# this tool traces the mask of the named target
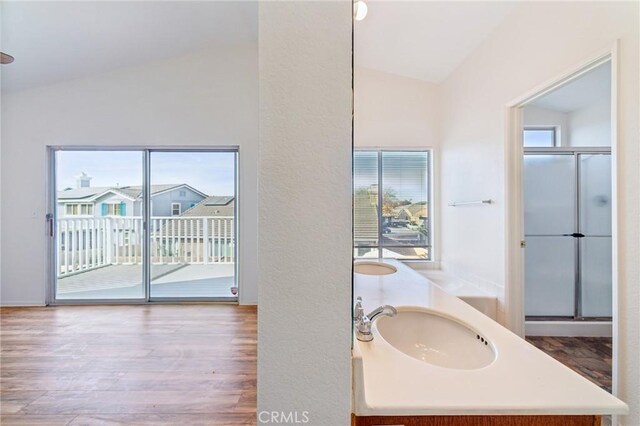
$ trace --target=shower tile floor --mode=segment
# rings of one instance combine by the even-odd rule
[[[611,393],[612,379],[612,339],[597,337],[568,337],[546,336],[527,336],[526,340],[538,348],[607,391]]]

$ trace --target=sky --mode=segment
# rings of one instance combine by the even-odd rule
[[[180,184],[185,183],[208,195],[234,195],[235,153],[227,152],[151,152],[151,184]],[[77,187],[76,177],[83,172],[92,177],[90,184],[92,187],[113,186],[142,186],[143,164],[143,154],[139,151],[57,151],[56,156],[56,184],[58,190]]]

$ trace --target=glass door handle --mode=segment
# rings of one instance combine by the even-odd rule
[[[571,234],[563,234],[563,236],[570,236],[576,238],[581,238],[585,237],[585,235],[581,233],[573,233]]]

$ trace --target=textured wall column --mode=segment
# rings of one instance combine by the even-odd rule
[[[351,103],[351,3],[347,1],[296,2],[261,2],[259,16],[260,126],[259,193],[259,255],[258,398],[258,424],[267,423],[268,416],[263,411],[297,414],[298,421],[308,420],[308,425],[331,426],[348,425],[351,401],[350,343],[351,327]],[[295,424],[295,418],[290,419],[284,424]]]

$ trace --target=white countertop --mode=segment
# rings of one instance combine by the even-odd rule
[[[485,298],[492,297],[489,293],[482,290],[466,281],[440,270],[426,269],[422,270],[415,270],[421,275],[425,277],[430,281],[448,293],[460,297],[474,297]]]
[[[397,306],[417,306],[442,312],[455,317],[481,332],[494,346],[497,358],[490,366],[474,370],[457,370],[440,367],[409,357],[391,346],[379,336],[374,324],[372,342],[361,342],[354,338],[353,357],[353,408],[356,415],[441,415],[544,414],[587,415],[628,414],[627,405],[457,298],[443,291],[425,277],[398,261],[384,260],[398,269],[396,273],[384,276],[354,274],[354,296],[362,296],[364,311],[368,312],[383,304]]]

